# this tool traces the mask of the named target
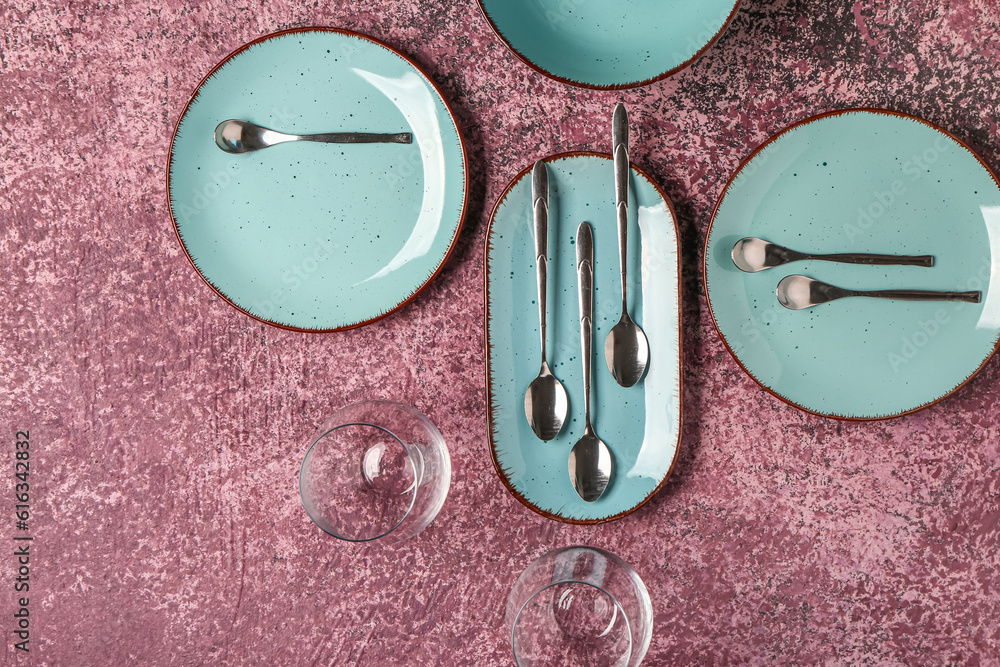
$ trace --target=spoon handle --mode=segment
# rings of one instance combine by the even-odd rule
[[[592,231],[590,225],[586,222],[582,222],[578,229],[576,244],[577,260],[577,272],[579,291],[580,321],[584,395],[585,423],[589,430],[590,420],[591,367],[593,328],[594,251]]]
[[[412,143],[412,133],[372,133],[342,132],[340,133],[327,133],[304,135],[299,135],[297,140],[325,143],[391,143],[408,144]]]
[[[958,301],[972,303],[979,303],[981,299],[981,291],[967,291],[963,292],[953,291],[909,290],[880,290],[876,291],[851,291],[845,296],[857,296],[914,301]]]
[[[615,185],[615,197],[617,220],[620,263],[622,302],[622,312],[626,313],[627,307],[626,301],[627,295],[628,211],[628,187],[630,166],[629,153],[629,138],[628,115],[623,103],[618,103],[614,110],[612,127]]]
[[[892,255],[857,253],[841,253],[837,254],[826,254],[806,255],[804,259],[811,259],[843,263],[870,265],[889,265],[930,267],[934,266],[934,256],[930,255],[911,256],[903,255]]]
[[[547,311],[548,220],[549,194],[547,179],[547,169],[545,163],[537,160],[532,171],[532,202],[534,225],[534,237],[536,261],[536,275],[538,298],[542,362],[546,362],[546,347],[547,331],[546,327]]]

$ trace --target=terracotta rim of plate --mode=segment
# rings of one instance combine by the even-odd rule
[[[521,61],[533,70],[558,82],[580,88],[607,91],[626,90],[646,86],[669,77],[685,69],[694,63],[712,47],[726,31],[734,19],[739,10],[743,0],[735,0],[733,9],[718,32],[690,58],[666,72],[644,80],[622,84],[608,84],[602,85],[586,83],[572,80],[555,74],[534,63],[514,47],[505,37],[488,13],[483,0],[477,0],[480,12],[487,22],[495,36]]]
[[[349,30],[327,27],[315,26],[282,30],[259,37],[243,45],[231,52],[211,69],[200,81],[178,117],[173,130],[168,150],[166,172],[166,195],[168,212],[175,235],[187,259],[198,275],[209,288],[229,305],[245,315],[259,322],[285,330],[307,333],[328,333],[348,330],[362,327],[392,315],[413,301],[440,273],[455,249],[465,221],[469,197],[469,178],[468,157],[465,141],[454,113],[437,83],[422,70],[412,59],[379,39]],[[245,51],[264,42],[294,34],[303,33],[331,33],[362,39],[385,49],[403,59],[433,87],[454,125],[462,152],[463,180],[463,203],[457,226],[446,253],[433,273],[407,297],[395,306],[383,313],[360,322],[339,327],[324,329],[303,328],[274,321],[254,314],[235,303],[219,289],[201,272],[188,251],[180,232],[174,213],[170,195],[170,179],[174,158],[174,146],[179,128],[191,105],[197,100],[202,88],[219,70]]]
[[[707,279],[709,241],[717,213],[730,187],[736,178],[757,154],[786,133],[803,125],[830,117],[855,113],[863,113],[902,118],[920,123],[952,139],[978,161],[1000,191],[1000,180],[985,162],[970,146],[950,132],[928,121],[908,113],[876,108],[860,107],[827,111],[795,122],[771,136],[753,150],[740,164],[727,181],[714,206],[706,232],[702,252],[702,273],[703,287],[710,316],[717,335],[730,355],[745,374],[766,392],[786,404],[816,416],[850,422],[872,422],[898,418],[915,413],[935,405],[959,391],[978,375],[1000,348],[1000,336],[996,341],[993,349],[966,379],[936,399],[908,410],[883,416],[867,417],[848,416],[826,413],[804,407],[787,398],[780,395],[756,378],[744,365],[730,347],[717,322],[709,294]]]
[[[663,487],[670,478],[678,460],[683,432],[683,308],[681,272],[678,264],[678,349],[679,365],[678,388],[679,392],[677,448],[670,466],[666,471],[663,478],[649,494],[630,509],[608,517],[596,519],[576,519],[562,516],[546,511],[535,505],[514,488],[498,460],[494,440],[495,426],[492,408],[492,375],[490,365],[489,324],[490,318],[489,262],[492,227],[498,210],[517,183],[532,171],[533,163],[512,178],[494,205],[487,225],[484,250],[484,293],[485,313],[484,344],[485,348],[487,435],[491,458],[497,475],[508,491],[513,496],[524,506],[543,517],[564,523],[578,525],[592,525],[614,521],[631,514],[650,501]],[[676,214],[670,201],[663,190],[649,174],[630,161],[631,169],[648,181],[666,204],[672,218],[678,246],[678,263],[680,258],[679,249],[680,237]],[[540,159],[547,164],[564,159],[582,157],[598,157],[614,162],[611,154],[589,151],[570,151],[547,156]]]

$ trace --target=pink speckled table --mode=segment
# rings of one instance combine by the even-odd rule
[[[0,11],[0,405],[2,465],[0,539],[0,625],[5,665],[511,665],[503,625],[504,604],[513,579],[532,559],[554,547],[586,542],[621,554],[647,582],[657,616],[647,664],[1000,665],[1000,361],[995,359],[956,396],[915,415],[881,423],[842,423],[807,415],[770,397],[742,373],[712,330],[699,275],[701,245],[713,202],[733,169],[760,141],[794,121],[835,107],[878,106],[923,116],[969,143],[995,171],[1000,165],[1000,8],[994,0],[747,0],[722,40],[689,70],[645,88],[619,94],[575,89],[544,79],[507,52],[469,0],[340,0],[316,3],[284,0],[6,1]],[[374,35],[410,55],[443,87],[467,139],[472,180],[469,212],[456,251],[430,289],[395,315],[359,330],[327,335],[298,334],[260,325],[221,302],[192,270],[177,243],[167,213],[163,174],[171,130],[193,88],[212,65],[241,44],[277,29],[310,25],[338,26]],[[634,122],[632,157],[664,186],[679,216],[683,260],[685,422],[679,463],[666,487],[636,514],[609,525],[576,528],[542,519],[509,497],[492,468],[486,442],[483,330],[483,245],[488,212],[510,177],[537,156],[574,149],[605,149],[608,112],[618,98],[627,102]],[[448,502],[428,531],[396,548],[365,549],[336,542],[311,525],[297,498],[297,474],[305,439],[333,408],[365,398],[392,398],[415,405],[436,423],[449,442],[455,474]],[[30,654],[14,650],[16,579],[13,465],[16,430],[31,430]]]

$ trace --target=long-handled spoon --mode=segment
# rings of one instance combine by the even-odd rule
[[[568,410],[568,396],[564,386],[552,373],[547,363],[546,343],[547,288],[548,197],[547,168],[543,161],[537,161],[532,170],[532,203],[534,223],[534,232],[541,346],[541,367],[538,375],[531,383],[526,391],[524,405],[528,423],[537,437],[544,441],[552,440],[562,429]]]
[[[244,120],[231,119],[222,122],[216,127],[214,135],[216,144],[225,152],[239,154],[251,152],[286,142],[305,141],[327,143],[396,143],[407,144],[412,143],[412,134],[408,132],[391,134],[348,132],[301,135],[278,132]]]
[[[754,237],[747,237],[737,241],[732,250],[732,259],[737,268],[745,272],[757,272],[795,261],[806,260],[818,260],[844,263],[870,265],[890,265],[932,267],[934,263],[934,257],[930,255],[913,256],[858,253],[818,254],[803,253]]]
[[[844,289],[801,275],[791,275],[782,279],[777,285],[776,292],[778,300],[784,307],[794,310],[800,310],[841,298],[852,297],[867,297],[916,301],[959,301],[979,304],[982,292],[976,291],[957,292],[950,291],[908,290],[885,290],[869,291]]]
[[[579,225],[576,244],[579,291],[581,340],[584,390],[585,428],[583,435],[574,446],[569,457],[569,475],[575,489],[580,497],[587,502],[594,502],[602,496],[608,486],[613,470],[612,456],[608,447],[596,434],[592,427],[590,414],[592,341],[593,335],[593,300],[594,252],[592,231],[588,223],[584,222]]]
[[[605,344],[605,355],[608,368],[620,386],[631,387],[641,379],[647,367],[649,356],[648,341],[643,331],[629,316],[627,304],[627,257],[628,251],[627,234],[628,222],[629,142],[628,115],[623,104],[618,103],[614,111],[612,126],[617,220],[621,274],[622,312],[620,320],[610,331]]]

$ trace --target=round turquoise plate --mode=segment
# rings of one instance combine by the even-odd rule
[[[834,418],[861,420],[883,419],[913,412],[943,399],[970,380],[996,351],[1000,331],[1000,185],[992,172],[966,145],[938,127],[914,117],[880,110],[862,109],[828,113],[797,123],[766,142],[743,163],[719,197],[706,239],[704,274],[710,310],[723,341],[746,372],[773,395],[806,411]],[[847,298],[794,312],[779,305],[774,289],[789,274],[801,274],[849,289],[979,290],[983,294],[980,304]],[[935,256],[934,267],[865,266],[803,260],[756,273],[742,273],[730,258],[735,242],[751,235],[806,253],[853,252]]]
[[[568,84],[597,89],[622,89],[645,85],[671,75],[694,62],[718,39],[736,15],[741,0],[616,0],[479,0],[481,9],[497,36],[526,64],[547,76]]]
[[[374,39],[344,31],[311,27],[272,34],[244,46],[223,60],[199,85],[180,118],[171,143],[167,176],[170,214],[184,250],[205,281],[228,302],[250,316],[273,325],[302,331],[330,331],[357,327],[390,314],[411,300],[438,272],[454,246],[463,218],[468,191],[464,146],[454,118],[435,84],[404,56]],[[241,155],[226,154],[214,144],[214,127],[226,119],[244,119],[275,130],[299,134],[345,131],[413,134],[412,144],[349,144],[289,143]]]
[[[495,206],[487,236],[486,262],[487,362],[489,442],[496,470],[509,491],[527,507],[547,517],[568,523],[597,523],[622,517],[642,505],[665,483],[676,461],[681,430],[681,347],[678,232],[671,205],[649,176],[633,166],[630,179],[629,234],[629,311],[647,334],[651,354],[647,375],[631,389],[617,385],[604,361],[604,341],[621,314],[621,289],[614,190],[614,168],[610,154],[570,153],[547,158],[550,191],[549,242],[548,354],[552,372],[566,385],[571,410],[561,433],[548,443],[537,439],[528,424],[524,409],[525,390],[538,373],[541,361],[531,201],[530,167],[516,176]],[[576,494],[569,477],[567,457],[584,430],[582,369],[575,240],[579,223],[589,221],[594,234],[595,270],[592,413],[594,429],[610,447],[616,468],[606,493],[594,503],[585,502]]]

